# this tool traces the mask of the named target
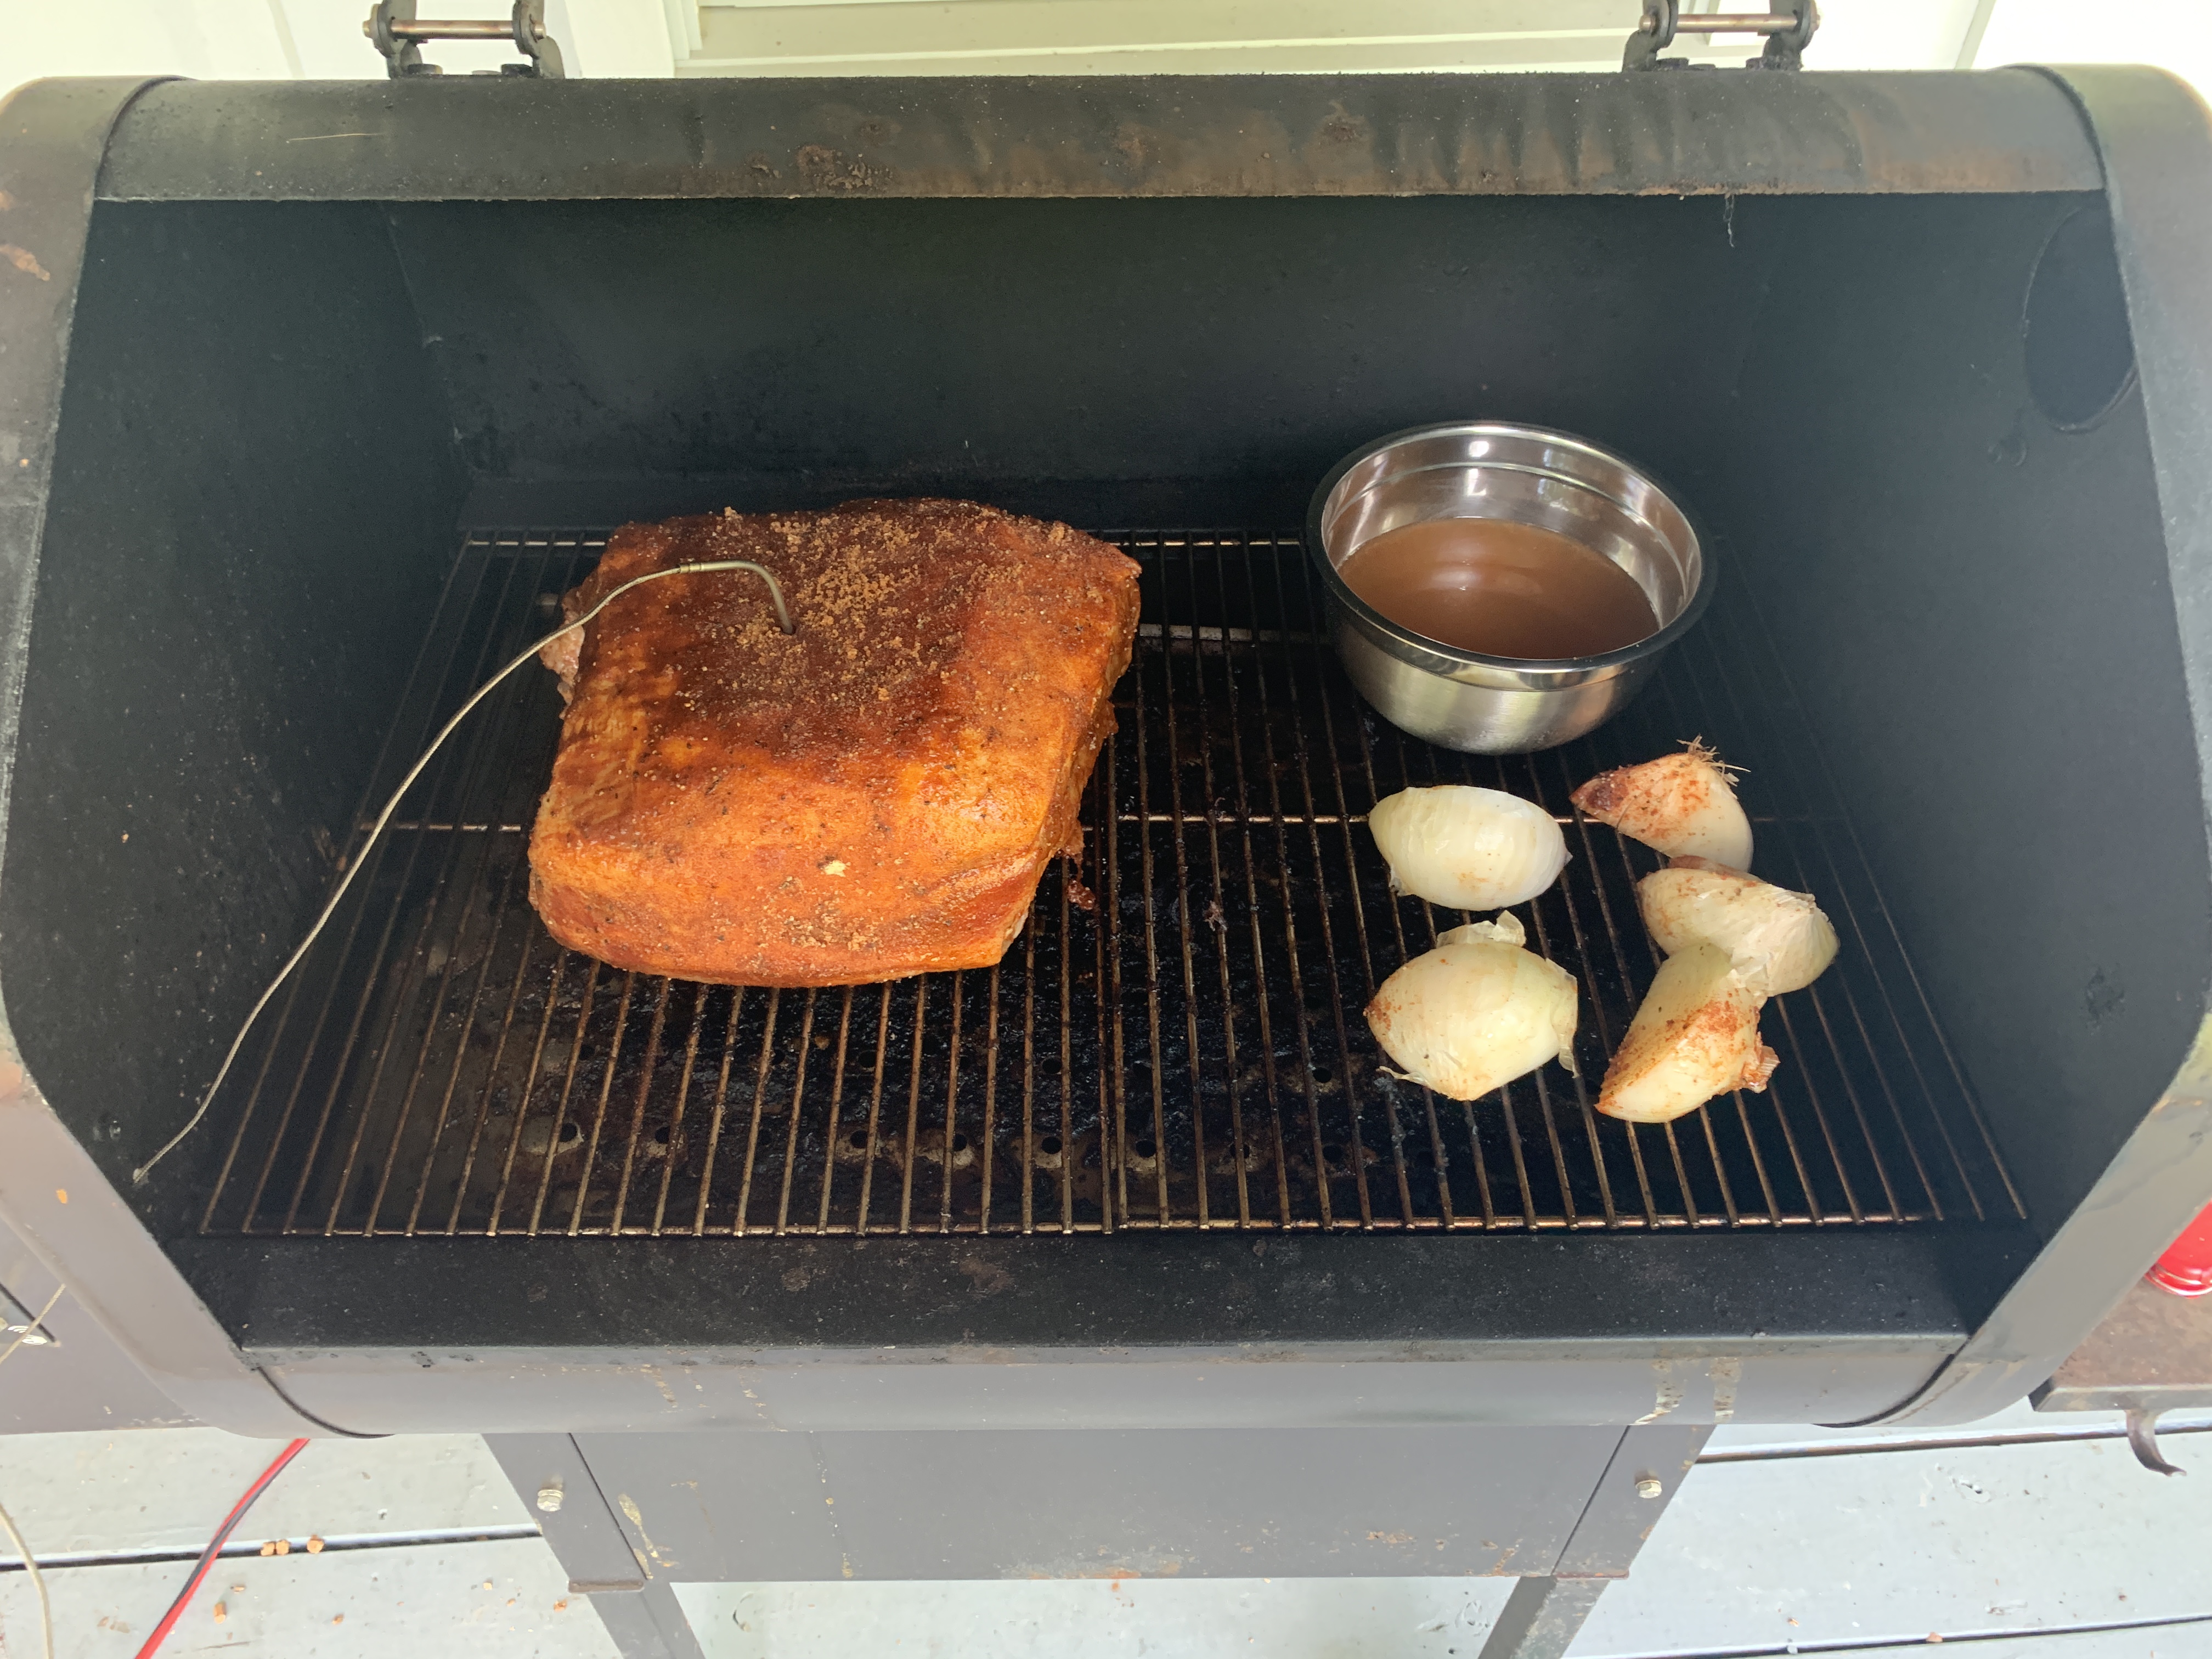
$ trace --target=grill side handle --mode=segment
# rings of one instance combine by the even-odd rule
[[[9,186],[0,199],[0,853],[19,733],[28,641],[70,331],[98,179],[114,124],[155,79],[115,78],[35,82],[0,101],[0,173]],[[325,1432],[292,1407],[246,1360],[83,1147],[58,1117],[27,1068],[0,1005],[0,1218],[67,1287],[70,1294],[178,1407],[197,1419],[252,1436],[283,1437]]]

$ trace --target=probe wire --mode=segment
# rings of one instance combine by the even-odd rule
[[[775,575],[758,562],[741,560],[716,560],[688,563],[641,574],[618,585],[577,617],[527,647],[472,693],[435,735],[388,799],[315,921],[247,1013],[216,1073],[189,1120],[167,1142],[131,1173],[133,1185],[144,1185],[155,1167],[191,1134],[203,1121],[260,1014],[307,952],[331,919],[406,794],[449,737],[488,695],[518,669],[562,636],[582,629],[617,599],[645,583],[675,575],[737,570],[755,574],[766,583],[781,630],[787,635],[796,632],[782,588]]]

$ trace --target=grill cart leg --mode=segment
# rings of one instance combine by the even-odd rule
[[[1658,1422],[1627,1427],[1551,1576],[1519,1577],[1478,1659],[1562,1659],[1611,1579],[1624,1576],[1692,1468],[1712,1431],[1709,1425]],[[1724,1381],[1733,1389],[1733,1363],[1723,1360],[1712,1364],[1717,1392]]]
[[[1507,1603],[1477,1659],[1562,1659],[1608,1583],[1608,1578],[1523,1577],[1517,1578]]]
[[[669,1582],[655,1579],[634,1590],[592,1593],[590,1598],[623,1659],[703,1659],[703,1653]]]
[[[547,1541],[568,1578],[571,1594],[588,1595],[623,1659],[703,1659],[703,1653],[668,1580],[648,1577],[642,1556],[630,1545],[571,1436],[562,1434],[487,1435],[485,1443],[526,1503],[532,1504]]]

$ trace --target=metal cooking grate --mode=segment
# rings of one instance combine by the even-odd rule
[[[1023,934],[999,967],[849,989],[784,992],[677,982],[617,971],[555,945],[526,902],[526,830],[558,733],[551,678],[526,668],[489,702],[417,786],[361,884],[276,1006],[226,1105],[234,1127],[203,1230],[260,1234],[714,1234],[1100,1231],[1161,1227],[1498,1230],[1867,1224],[2019,1215],[2020,1205],[1904,955],[1742,583],[1735,584],[1638,705],[1589,739],[1534,757],[1466,757],[1407,738],[1364,708],[1334,664],[1297,538],[1196,532],[1114,535],[1144,566],[1145,615],[1136,660],[1115,693],[1120,724],[1087,789],[1080,878],[1049,871]],[[1838,963],[1815,987],[1770,1004],[1764,1026],[1783,1063],[1768,1091],[1728,1097],[1669,1126],[1626,1126],[1593,1112],[1594,1084],[1656,965],[1632,890],[1654,855],[1571,815],[1567,792],[1598,769],[1656,754],[1699,734],[1742,765],[1763,874],[1820,896],[1844,941]],[[1464,916],[1391,894],[1363,817],[1380,794],[1433,781],[1470,781],[1532,796],[1562,816],[1574,857],[1559,884],[1522,911],[1534,945],[1581,980],[1580,1081],[1550,1066],[1474,1105],[1448,1101],[1389,1077],[1360,1012],[1377,982]],[[378,800],[447,710],[538,631],[604,544],[585,532],[484,532],[467,539],[386,751]]]

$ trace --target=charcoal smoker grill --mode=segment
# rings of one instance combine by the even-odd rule
[[[1963,1421],[2042,1381],[2212,1192],[2202,1029],[2212,962],[2203,741],[2212,623],[2212,240],[2205,111],[2168,77],[2107,69],[2002,73],[760,82],[43,83],[15,95],[0,127],[0,515],[6,668],[0,1214],[180,1410],[244,1432],[483,1430],[633,1651],[684,1650],[672,1580],[1137,1571],[1524,1574],[1550,1618],[1620,1571],[1714,1421]],[[236,1026],[434,723],[548,617],[626,518],[923,493],[966,495],[1097,528],[1143,566],[1142,632],[1084,812],[1089,836],[997,969],[816,994],[707,988],[617,973],[553,946],[524,901],[524,840],[557,729],[550,677],[517,676],[434,764],[198,1133],[142,1188],[127,1173],[183,1122]],[[1493,761],[1406,739],[1361,706],[1329,658],[1297,526],[1328,463],[1379,432],[1471,415],[1574,429],[1650,465],[1701,514],[1723,574],[1714,611],[1626,715],[1563,750]],[[1658,1127],[1596,1117],[1591,1087],[1655,966],[1631,893],[1651,859],[1567,809],[1575,782],[1697,735],[1744,766],[1764,874],[1820,895],[1844,941],[1831,974],[1768,1012],[1776,1084]],[[1575,860],[1529,915],[1534,943],[1582,981],[1581,1083],[1550,1069],[1469,1109],[1389,1077],[1359,1015],[1374,983],[1462,917],[1392,896],[1361,818],[1380,793],[1433,780],[1509,787],[1561,814]]]

